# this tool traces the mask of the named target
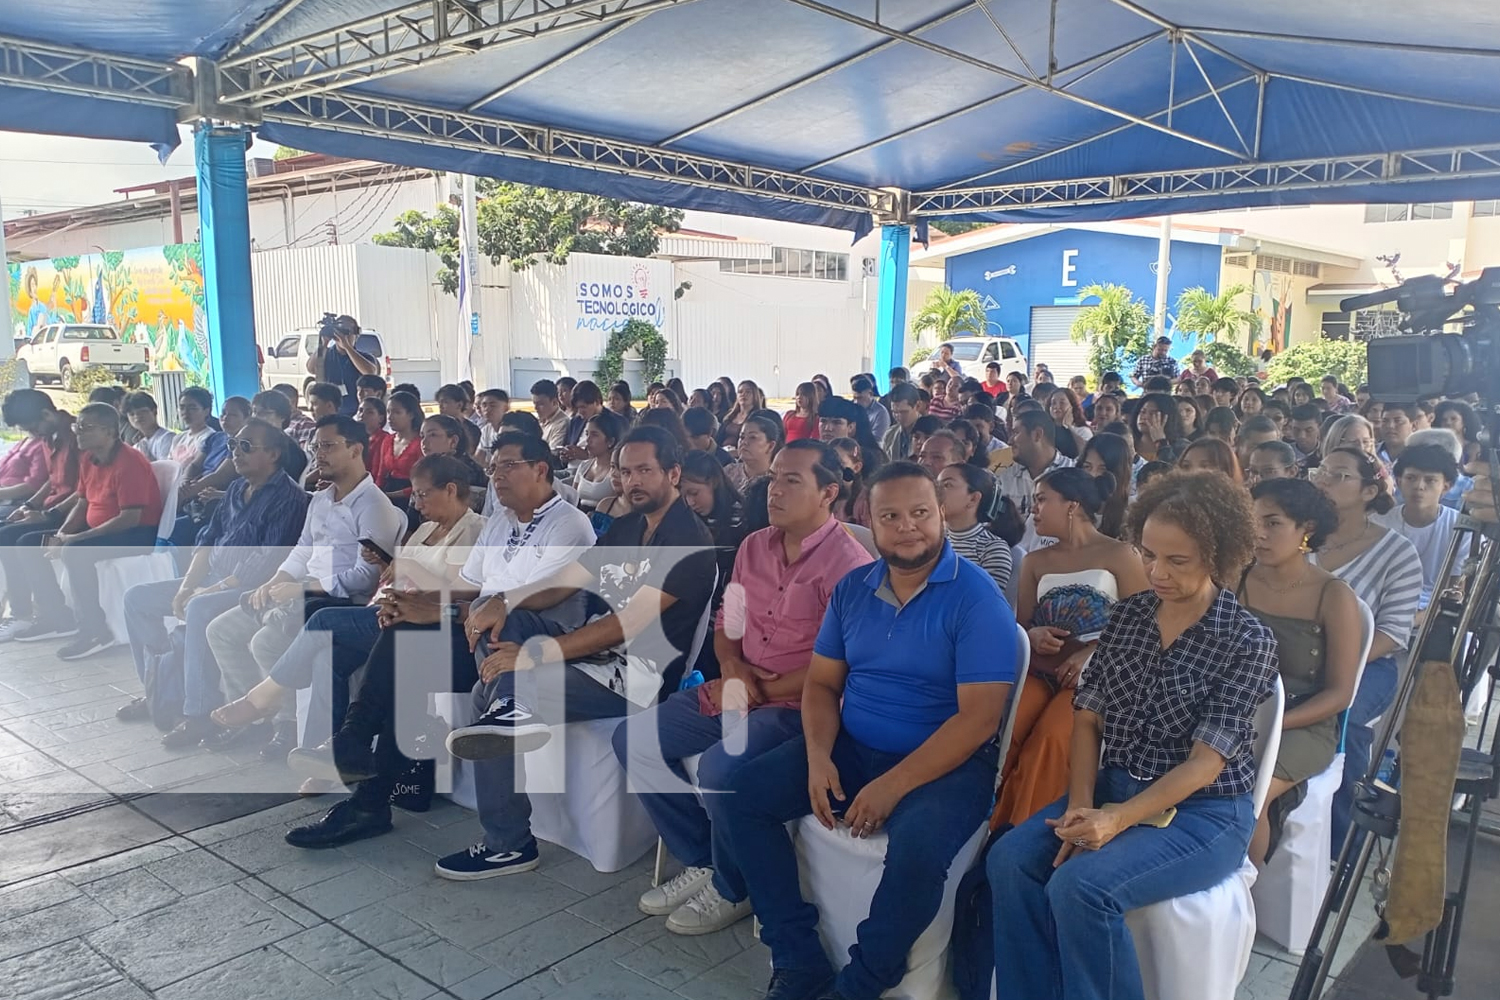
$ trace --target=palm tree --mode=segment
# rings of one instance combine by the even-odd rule
[[[1261,327],[1261,318],[1254,313],[1240,308],[1235,301],[1250,291],[1250,287],[1239,283],[1216,295],[1201,287],[1188,288],[1181,293],[1175,307],[1177,329],[1197,334],[1200,342],[1221,340],[1231,342],[1236,348],[1248,351]]]
[[[961,336],[985,336],[988,329],[986,311],[978,292],[970,289],[956,291],[945,287],[937,287],[930,292],[920,311],[912,318],[911,325],[914,332],[932,331],[940,342]]]
[[[1149,350],[1149,335],[1152,328],[1152,315],[1144,301],[1137,299],[1127,286],[1112,284],[1090,284],[1079,291],[1080,302],[1097,298],[1098,304],[1089,306],[1076,319],[1071,330],[1072,340],[1090,344],[1090,367],[1096,377],[1109,370],[1122,370]]]

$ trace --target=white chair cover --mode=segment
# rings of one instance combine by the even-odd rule
[[[105,613],[105,621],[116,643],[128,643],[123,603],[125,591],[136,585],[175,579],[180,575],[168,544],[175,524],[181,467],[175,461],[161,460],[150,463],[163,498],[163,513],[158,528],[158,549],[152,553],[102,561],[97,564],[100,603]]]
[[[1295,955],[1303,954],[1330,879],[1331,833],[1331,803],[1342,784],[1344,756],[1340,751],[1326,770],[1308,781],[1304,800],[1286,817],[1279,844],[1254,884],[1253,894],[1259,931]],[[1363,646],[1354,688],[1357,692],[1374,635],[1374,619],[1369,607],[1360,599]]]
[[[1256,931],[1255,907],[1250,894],[1257,872],[1247,858],[1235,873],[1208,890],[1160,902],[1126,913],[1126,923],[1132,934],[1142,974],[1144,994],[1154,1000],[1234,1000],[1240,979],[1248,968]],[[1278,677],[1273,693],[1257,711],[1255,749],[1257,776],[1253,797],[1257,816],[1264,805],[1279,748],[1284,701],[1283,687]]]
[[[858,924],[868,915],[870,904],[883,873],[887,839],[883,832],[864,839],[854,838],[842,824],[829,832],[813,816],[805,816],[793,826],[804,898],[818,906],[820,916],[819,931],[825,951],[835,969],[847,965],[849,948],[856,942]],[[937,915],[908,953],[907,976],[883,996],[903,1000],[947,1000],[955,996],[948,957],[957,888],[962,878],[976,862],[988,834],[988,819],[978,827],[954,858],[945,881],[943,900]],[[1002,768],[1029,665],[1030,647],[1025,630],[1017,625],[1017,677],[999,732]]]

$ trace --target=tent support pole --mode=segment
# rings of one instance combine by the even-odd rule
[[[259,388],[253,306],[246,161],[247,131],[237,126],[214,126],[202,121],[196,127],[194,137],[205,296],[205,307],[212,387],[217,402],[234,394],[251,398]]]
[[[907,292],[911,234],[910,225],[882,225],[881,230],[875,339],[872,366],[878,384],[886,391],[890,388],[888,373],[891,368],[904,364],[904,337],[906,325]]]

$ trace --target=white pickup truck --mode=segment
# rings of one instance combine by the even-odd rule
[[[117,332],[110,326],[89,324],[54,324],[42,328],[17,353],[17,359],[26,361],[32,386],[44,379],[57,379],[64,389],[73,390],[75,375],[88,368],[103,368],[118,376],[123,383],[133,388],[139,387],[142,376],[148,369],[150,361],[149,346],[122,342]]]

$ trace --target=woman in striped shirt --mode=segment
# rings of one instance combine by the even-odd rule
[[[1395,503],[1389,478],[1380,462],[1357,448],[1339,448],[1324,456],[1308,476],[1335,505],[1340,524],[1313,558],[1317,565],[1345,581],[1374,615],[1375,633],[1365,671],[1347,717],[1344,782],[1333,803],[1332,845],[1335,856],[1342,846],[1348,827],[1354,784],[1362,779],[1369,763],[1374,734],[1370,724],[1390,707],[1400,682],[1398,659],[1406,652],[1424,580],[1419,555],[1410,540],[1372,520],[1372,516],[1389,512]]]

